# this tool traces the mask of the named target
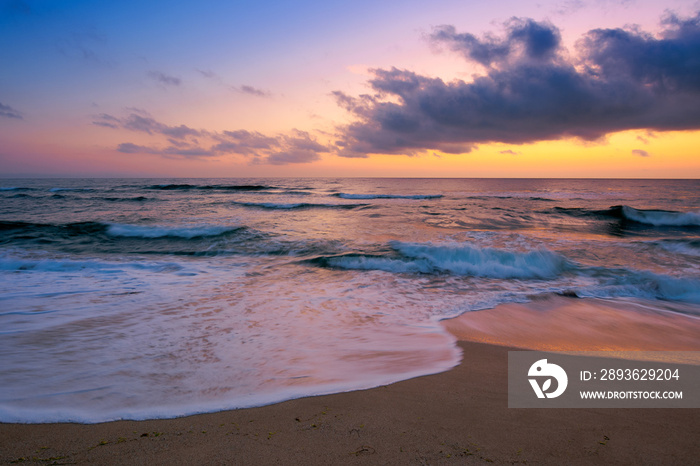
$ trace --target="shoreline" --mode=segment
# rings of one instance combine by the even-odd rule
[[[700,351],[700,318],[689,313],[700,311],[700,306],[680,303],[662,303],[654,307],[646,305],[644,301],[625,299],[575,298],[556,295],[541,295],[526,303],[513,303],[503,304],[489,310],[468,312],[454,318],[440,321],[444,328],[460,340],[491,344],[529,350],[548,351]]]
[[[652,312],[628,315],[625,302],[555,298],[522,305],[507,304],[488,311],[471,312],[442,323],[458,338],[463,361],[451,370],[366,390],[302,398],[267,406],[168,419],[141,421],[116,421],[98,424],[0,424],[0,463],[5,464],[238,464],[453,464],[493,462],[497,464],[585,464],[605,462],[615,464],[692,464],[700,454],[698,413],[691,409],[513,409],[507,407],[507,354],[520,343],[516,336],[532,342],[534,336],[547,343],[546,337],[568,337],[571,342],[584,335],[597,345],[590,329],[614,323],[617,344],[638,334],[640,324],[662,330],[683,329],[690,335],[699,335],[686,317]],[[600,321],[570,319],[593,312],[606,311]],[[567,336],[550,333],[568,321],[571,325]],[[502,325],[504,315],[514,319],[509,333]],[[667,342],[675,346],[686,339],[678,338]],[[610,338],[604,331],[599,338]]]

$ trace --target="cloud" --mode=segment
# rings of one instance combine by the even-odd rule
[[[647,130],[644,135],[637,135],[636,138],[638,140],[644,144],[649,144],[649,139],[652,139],[657,137],[655,133],[653,131]]]
[[[121,125],[120,120],[110,115],[106,114],[102,114],[95,116],[92,122],[93,125],[105,127],[114,129],[118,129]]]
[[[116,129],[144,133],[160,139],[160,145],[140,145],[129,142],[118,144],[116,151],[128,154],[149,154],[167,157],[194,158],[237,155],[249,158],[251,163],[280,165],[294,163],[307,163],[321,159],[321,154],[330,152],[332,149],[320,143],[308,132],[293,130],[288,133],[270,136],[254,131],[240,130],[216,132],[204,130],[195,130],[185,125],[171,126],[160,122],[149,116],[147,112],[140,114],[132,113],[122,119],[108,114],[100,114],[93,117],[93,125]]]
[[[106,36],[93,28],[89,28],[82,31],[75,31],[57,40],[55,44],[59,52],[64,56],[71,59],[84,61],[92,65],[109,66],[114,65],[110,60],[105,58],[104,55],[107,50],[108,41]]]
[[[693,18],[683,20],[671,14],[662,20],[666,28],[658,39],[648,34],[618,29],[597,29],[589,32],[579,44],[588,64],[598,77],[608,80],[628,80],[638,85],[648,86],[658,93],[664,92],[679,93],[686,91],[694,93],[700,92],[700,61],[698,57],[700,53],[700,12]]]
[[[115,129],[124,129],[132,131],[143,132],[151,135],[155,134],[159,134],[176,139],[185,139],[189,137],[197,137],[202,135],[202,132],[188,127],[184,125],[174,126],[169,126],[157,121],[151,117],[144,110],[137,113],[131,113],[125,118],[118,118],[108,114],[102,114],[95,116],[92,124]]]
[[[230,153],[249,156],[253,157],[255,163],[267,163],[277,165],[293,163],[307,163],[320,159],[320,154],[330,152],[330,148],[319,143],[307,132],[292,129],[291,133],[275,136],[267,136],[257,132],[251,132],[243,130],[236,131],[225,131],[216,137],[220,142],[211,148],[220,153]]]
[[[520,152],[516,152],[512,150],[503,150],[499,152],[500,154],[513,155],[520,155]]]
[[[148,74],[149,77],[155,80],[159,83],[165,86],[181,86],[181,79],[173,76],[167,75],[161,72],[157,71],[150,71]]]
[[[587,32],[577,43],[578,56],[572,56],[562,46],[559,30],[553,24],[526,19],[512,19],[505,24],[502,36],[487,35],[480,38],[468,33],[458,33],[453,26],[440,26],[431,36],[432,42],[445,45],[465,59],[482,65],[485,72],[468,82],[459,79],[449,82],[400,69],[373,69],[369,84],[373,93],[357,96],[334,92],[337,103],[357,118],[354,122],[338,129],[338,155],[362,158],[374,153],[413,155],[430,149],[453,153],[465,153],[482,143],[496,142],[518,144],[567,138],[596,141],[613,132],[635,129],[658,131],[700,129],[700,30],[700,14],[684,20],[669,14],[663,21],[663,31],[656,36],[636,30],[622,29],[598,29]]]
[[[320,155],[316,152],[311,150],[297,149],[293,149],[288,151],[278,152],[270,154],[266,159],[267,163],[275,165],[281,165],[293,163],[309,163],[320,159]]]
[[[179,156],[183,158],[189,158],[210,157],[218,154],[210,150],[193,145],[180,143],[163,148],[152,147],[130,143],[122,143],[117,146],[116,151],[127,154],[152,154],[166,156]]]
[[[647,151],[638,149],[632,150],[632,152],[635,155],[643,157],[649,157],[650,155]]]
[[[553,13],[560,15],[564,15],[564,16],[573,14],[584,8],[585,8],[586,4],[581,0],[564,0],[554,5]]]
[[[278,146],[278,142],[276,138],[266,136],[258,132],[251,132],[244,130],[239,130],[235,131],[225,131],[221,134],[215,137],[220,142],[214,146],[214,149],[223,153],[235,153],[243,155],[254,155],[258,153],[268,151]]]
[[[438,26],[430,37],[433,42],[447,44],[452,50],[461,54],[468,60],[487,66],[504,62],[511,58],[525,58],[536,61],[541,61],[550,59],[559,51],[561,40],[560,34],[557,28],[547,23],[539,23],[531,19],[513,18],[505,24],[506,32],[505,38],[500,39],[490,35],[480,39],[469,33],[457,33],[453,25]]]
[[[0,103],[0,116],[9,118],[18,119],[23,119],[22,113],[8,105]]]
[[[161,152],[156,149],[144,146],[138,145],[131,143],[123,143],[118,145],[116,150],[120,152],[129,154],[138,153],[145,153],[156,154]]]
[[[272,94],[268,91],[262,90],[249,85],[243,85],[238,88],[233,88],[239,92],[259,97],[268,97]]]
[[[199,73],[204,77],[210,79],[217,79],[218,75],[214,72],[210,70],[203,70],[197,69],[195,70]]]

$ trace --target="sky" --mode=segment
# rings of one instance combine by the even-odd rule
[[[154,1],[0,0],[0,177],[262,177],[295,176],[700,178],[700,0],[540,0],[264,1]]]

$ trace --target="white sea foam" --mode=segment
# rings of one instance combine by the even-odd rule
[[[371,387],[449,369],[459,362],[459,351],[436,323],[426,322],[424,315],[439,311],[446,303],[414,303],[415,299],[392,295],[370,277],[315,277],[310,280],[305,265],[269,268],[268,259],[207,258],[205,275],[182,278],[131,269],[126,274],[100,278],[87,269],[49,279],[41,274],[9,274],[10,281],[0,284],[0,289],[25,288],[3,304],[8,311],[0,317],[0,329],[8,329],[0,339],[0,354],[12,354],[0,367],[0,420],[7,422],[100,422],[119,419],[151,419],[262,405],[298,397]],[[39,283],[51,282],[54,295],[37,294]],[[371,310],[361,302],[381,304],[381,309]]]
[[[522,252],[516,252],[492,248],[481,248],[475,245],[457,244],[407,243],[396,241],[391,243],[391,247],[402,255],[399,257],[350,255],[330,258],[328,262],[332,266],[350,269],[381,270],[396,273],[437,273],[446,272],[458,275],[497,278],[543,279],[555,277],[564,271],[569,265],[568,261],[561,256],[545,249]]]

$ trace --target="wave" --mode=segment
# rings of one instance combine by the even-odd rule
[[[109,274],[122,272],[128,269],[141,270],[152,272],[178,272],[183,270],[182,265],[171,263],[143,262],[145,261],[133,262],[109,262],[94,260],[80,260],[49,258],[43,259],[32,258],[10,257],[0,257],[0,270],[14,272],[69,272],[92,271]]]
[[[137,196],[135,197],[98,197],[93,199],[98,201],[115,202],[140,202],[151,201],[156,200],[152,198],[148,198],[144,196]]]
[[[27,191],[34,190],[34,188],[24,187],[0,187],[0,192],[7,191]]]
[[[356,194],[344,193],[334,193],[333,196],[339,197],[345,199],[359,200],[380,199],[434,199],[441,198],[444,196],[441,194],[427,195],[403,195],[381,194]]]
[[[376,255],[368,254],[349,254],[334,256],[322,256],[309,261],[315,264],[333,268],[364,270],[380,270],[394,273],[427,274],[435,274],[446,273],[458,275],[510,279],[547,279],[556,277],[569,268],[570,264],[564,257],[545,249],[523,252],[516,252],[493,248],[481,248],[476,246],[460,244],[436,245],[429,243],[407,243],[395,241],[389,244],[393,253]]]
[[[700,212],[683,212],[660,210],[648,210],[638,209],[625,205],[617,205],[604,210],[594,210],[582,208],[574,208],[554,207],[553,212],[559,214],[563,214],[576,217],[586,217],[609,218],[616,219],[622,221],[661,227],[667,226],[672,227],[695,227],[700,226]]]
[[[116,254],[120,256],[139,255],[167,255],[197,257],[230,256],[235,255],[313,257],[320,254],[332,254],[346,250],[342,242],[322,240],[293,240],[282,238],[245,226],[217,225],[144,225],[92,222],[61,224],[37,224],[21,222],[0,222],[0,245],[17,247],[27,250],[56,252],[79,255],[86,254],[91,257],[97,254]]]
[[[700,257],[700,240],[662,240],[662,241],[652,243],[669,252],[691,256]]]
[[[96,190],[93,188],[71,188],[57,187],[53,187],[55,188],[51,188],[47,191],[52,192],[91,192]]]
[[[99,232],[104,232],[109,225],[98,222],[78,222],[63,224],[45,224],[24,222],[8,221],[0,221],[0,231],[20,234],[27,238],[32,237],[26,235],[31,235],[46,234],[50,232],[57,233],[64,235],[74,235],[91,234]]]
[[[260,195],[283,196],[308,196],[313,194],[313,193],[306,191],[291,190],[287,191],[281,191],[271,190],[269,191],[259,191],[255,192],[256,195]]]
[[[171,237],[189,239],[219,236],[229,233],[239,231],[244,227],[216,226],[199,226],[179,227],[149,226],[122,224],[108,224],[106,231],[107,235],[118,237],[147,238],[145,239]]]
[[[246,229],[241,226],[214,226],[210,225],[188,226],[177,226],[139,225],[93,222],[82,222],[62,224],[41,224],[33,223],[0,221],[0,231],[6,233],[3,238],[4,242],[9,242],[14,240],[23,241],[37,241],[45,243],[86,236],[97,237],[105,235],[112,237],[139,238],[145,239],[168,238],[195,239],[199,238],[219,236],[237,232]]]
[[[573,217],[582,218],[588,217],[604,219],[611,219],[611,218],[620,220],[624,218],[622,212],[622,206],[614,206],[607,209],[598,210],[594,209],[578,208],[570,208],[557,206],[552,209],[541,212],[549,215],[551,213],[565,215]]]
[[[146,187],[146,189],[155,190],[164,190],[168,191],[177,190],[210,190],[233,191],[263,191],[279,189],[278,187],[263,185],[203,185],[181,184],[162,184],[158,185],[151,185]]]
[[[696,227],[700,226],[700,212],[682,212],[659,210],[645,210],[637,209],[627,206],[621,206],[622,215],[626,219],[634,222],[656,226],[669,226],[692,227]]]
[[[355,209],[369,206],[369,204],[327,204],[305,203],[267,203],[245,202],[235,202],[232,204],[253,208],[276,210],[287,210],[308,209],[319,208],[342,209]]]
[[[542,197],[525,195],[508,195],[504,194],[502,195],[496,194],[491,195],[481,195],[469,196],[465,199],[476,200],[482,200],[505,199],[509,199],[528,200],[535,201],[552,202],[556,202],[556,200]]]
[[[674,277],[666,275],[661,275],[648,272],[640,272],[639,281],[645,285],[643,289],[653,296],[658,299],[677,301],[682,301],[696,303],[700,303],[700,280],[689,278]]]
[[[648,271],[644,271],[625,269],[611,269],[598,267],[579,270],[581,275],[595,278],[597,282],[594,286],[585,287],[577,291],[578,296],[585,297],[616,298],[621,297],[629,298],[654,299],[670,301],[679,301],[700,304],[700,280],[694,278],[680,277],[655,273]]]

